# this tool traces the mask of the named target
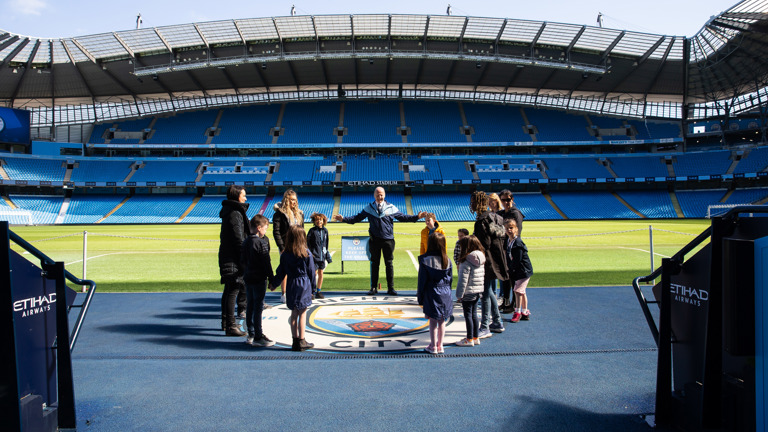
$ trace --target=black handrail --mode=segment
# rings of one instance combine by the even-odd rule
[[[649,275],[635,278],[632,283],[633,287],[654,339],[658,347],[659,344],[659,331],[652,314],[648,306],[648,302],[645,298],[640,288],[639,283],[653,281],[661,275],[663,267],[659,267]],[[710,226],[670,258],[672,264],[681,265],[685,259],[686,255],[711,236],[712,231],[712,227]],[[726,220],[735,219],[740,213],[768,213],[768,206],[751,206],[736,206],[721,217]]]
[[[70,340],[69,345],[70,351],[74,349],[75,344],[94,293],[96,289],[96,282],[89,280],[79,279],[67,270],[64,270],[64,276],[73,283],[79,285],[88,285],[87,294],[81,306],[80,304],[81,309],[70,335]],[[9,230],[9,239],[37,258],[43,263],[47,265],[53,265],[54,261],[49,257],[22,238],[17,234]]]

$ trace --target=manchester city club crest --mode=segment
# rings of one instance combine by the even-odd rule
[[[338,352],[387,352],[420,351],[430,343],[429,332],[429,323],[415,297],[401,296],[396,297],[382,296],[349,296],[335,297],[327,296],[327,298],[314,300],[308,311],[306,340],[315,344],[314,350]],[[288,322],[291,311],[284,305],[263,311],[263,332],[281,345],[290,346],[292,341]],[[446,321],[446,332],[443,344],[448,347],[466,336],[466,329],[460,306],[454,308],[454,314]]]

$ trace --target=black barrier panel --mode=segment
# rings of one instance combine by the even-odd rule
[[[723,349],[732,355],[739,356],[755,356],[755,312],[754,303],[755,299],[754,240],[741,239],[723,238]]]
[[[708,321],[710,282],[711,246],[708,244],[683,264],[680,274],[671,276],[670,298],[671,312],[671,328],[677,342],[672,347],[673,365],[678,366],[674,370],[674,389],[679,392],[703,382],[706,333]],[[661,284],[657,284],[653,290],[655,297],[660,300]]]
[[[41,276],[41,269],[11,250],[12,282],[12,291],[14,322],[18,363],[19,391],[19,399],[31,394],[42,396],[43,402],[50,406],[57,402],[56,371],[56,356],[52,348],[56,337],[56,290],[55,281],[46,279]],[[77,294],[72,290],[67,290],[67,305],[71,306]]]

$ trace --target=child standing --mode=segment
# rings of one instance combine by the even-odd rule
[[[436,220],[436,216],[432,213],[427,212],[423,214],[426,226],[421,232],[420,255],[422,255],[426,252],[427,248],[428,238],[433,232],[439,232],[444,235],[446,234],[443,229]]]
[[[504,220],[504,224],[508,238],[505,242],[505,248],[507,256],[508,268],[510,279],[514,281],[513,291],[515,296],[516,306],[510,322],[516,323],[522,320],[530,320],[530,314],[526,290],[527,286],[533,273],[532,267],[527,248],[519,235],[519,230],[515,219]]]
[[[280,281],[286,278],[286,305],[291,311],[290,323],[293,340],[292,351],[302,351],[313,348],[314,345],[305,341],[306,315],[307,308],[312,304],[311,294],[316,286],[314,275],[315,271],[314,261],[307,247],[306,234],[301,226],[293,225],[288,231],[284,250],[280,257],[280,264],[276,271],[275,280]]]
[[[249,225],[251,233],[242,244],[241,257],[244,273],[243,278],[245,283],[247,304],[246,311],[247,344],[259,347],[271,347],[275,343],[262,333],[262,312],[265,295],[268,284],[271,290],[275,290],[274,285],[279,284],[279,280],[275,282],[271,263],[269,239],[265,236],[269,223],[268,219],[264,215],[257,214],[250,220]]]
[[[445,236],[439,232],[434,232],[428,238],[426,253],[419,256],[419,263],[417,297],[419,305],[422,305],[425,316],[429,319],[429,328],[431,343],[424,349],[431,354],[440,354],[444,352],[443,345],[443,339],[445,332],[445,321],[453,314],[453,302],[451,297],[452,273],[452,266],[446,252]]]
[[[461,256],[461,252],[460,240],[465,237],[469,235],[469,231],[465,228],[462,228],[457,231],[458,239],[455,244],[453,256],[454,261],[458,266],[458,261]]]
[[[323,299],[324,295],[321,292],[323,281],[323,274],[327,264],[332,262],[331,256],[329,252],[329,236],[327,228],[325,226],[327,222],[327,218],[324,214],[315,212],[311,216],[311,220],[314,225],[307,233],[307,245],[312,255],[316,269],[316,290],[312,294],[313,298]]]
[[[486,259],[483,247],[479,240],[473,234],[462,238],[459,242],[462,254],[458,261],[458,278],[456,290],[456,297],[462,304],[467,330],[467,338],[455,343],[458,346],[472,346],[481,344],[478,337],[479,323],[477,315],[477,304],[484,290],[485,263]]]

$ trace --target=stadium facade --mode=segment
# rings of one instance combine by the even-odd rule
[[[254,193],[270,197],[286,187],[303,188],[305,192],[343,196],[343,191],[367,190],[378,184],[389,185],[408,199],[433,192],[464,193],[474,188],[509,189],[545,198],[556,212],[541,218],[639,217],[702,217],[701,210],[686,212],[675,194],[717,192],[707,205],[728,204],[733,195],[764,202],[768,161],[765,150],[768,67],[768,1],[747,0],[737,4],[707,22],[694,37],[659,35],[580,25],[501,18],[421,15],[335,15],[258,18],[196,23],[49,40],[0,31],[0,106],[26,110],[31,114],[32,146],[5,143],[0,164],[4,197],[49,194],[68,199],[97,192],[129,196],[158,193],[198,196],[215,195],[230,183],[245,184]],[[626,208],[604,215],[569,215],[566,196],[558,206],[552,194],[609,194]],[[669,200],[628,203],[619,193],[669,193]]]

